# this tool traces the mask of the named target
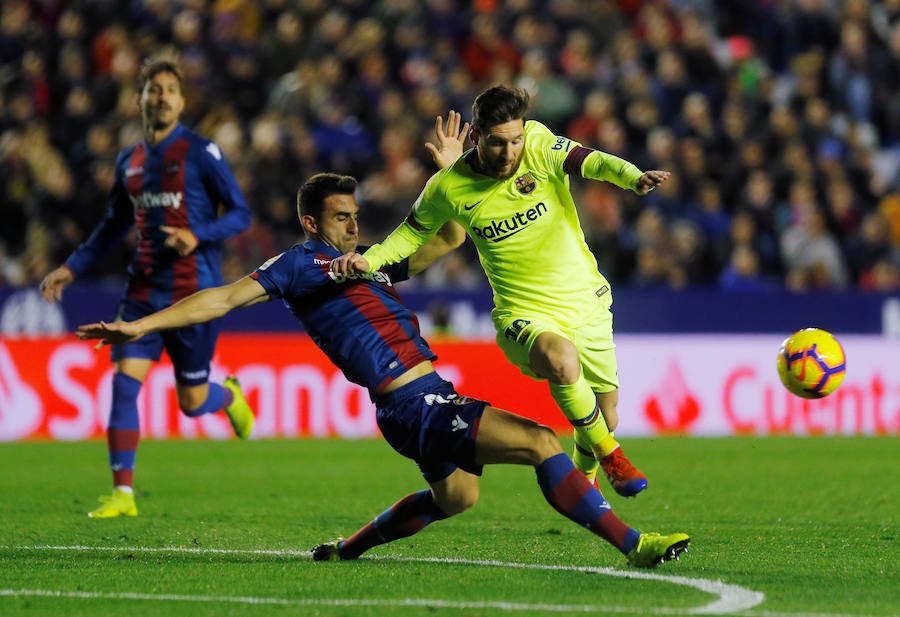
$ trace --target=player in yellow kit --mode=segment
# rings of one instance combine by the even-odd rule
[[[647,487],[647,478],[626,459],[612,433],[617,425],[618,378],[613,338],[610,286],[586,244],[569,186],[569,175],[610,182],[644,195],[670,177],[668,171],[643,171],[624,160],[554,135],[538,121],[524,121],[529,99],[526,92],[497,85],[481,93],[474,102],[471,137],[475,147],[432,176],[404,222],[383,241],[362,254],[349,254],[332,263],[332,269],[341,274],[374,270],[412,254],[450,219],[462,225],[474,242],[494,294],[493,320],[497,331],[497,341],[507,358],[529,376],[548,381],[552,396],[575,429],[574,462],[593,481],[600,466],[618,494],[632,497]]]

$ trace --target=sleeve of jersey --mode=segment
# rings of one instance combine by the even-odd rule
[[[117,175],[115,183],[108,197],[105,217],[95,228],[87,240],[80,245],[66,260],[65,264],[75,275],[79,275],[86,271],[104,255],[120,244],[134,224],[134,210],[119,173],[120,168],[117,163]]]
[[[379,244],[372,245],[363,255],[370,267],[370,271],[377,271],[387,264],[397,263],[411,255],[437,233],[450,216],[446,209],[441,184],[447,170],[441,170],[431,177],[413,205],[409,214],[404,221]]]
[[[643,172],[630,162],[610,154],[581,146],[577,146],[568,153],[563,166],[567,174],[579,176],[585,178],[609,182],[626,190],[634,190]]]
[[[272,258],[263,264],[253,272],[249,276],[260,284],[268,294],[270,298],[284,298],[286,292],[293,284],[293,276],[296,270],[294,266],[293,252],[288,251]]]
[[[224,157],[216,144],[210,141],[208,146],[199,154],[201,169],[201,175],[211,188],[210,198],[214,204],[219,203],[224,204],[225,212],[221,217],[207,224],[194,226],[191,230],[200,242],[216,242],[226,239],[243,231],[251,224],[251,211]]]
[[[413,253],[435,234],[437,230],[427,230],[421,227],[414,219],[414,215],[410,214],[405,221],[386,237],[383,242],[372,245],[363,255],[369,265],[371,271],[377,271],[387,264],[397,263],[408,257]]]
[[[391,281],[395,283],[407,280],[410,278],[409,271],[409,260],[408,258],[396,263],[385,265],[382,269],[387,273]]]

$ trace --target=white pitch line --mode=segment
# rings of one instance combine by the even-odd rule
[[[728,614],[748,610],[762,603],[765,598],[764,594],[719,581],[636,571],[624,571],[606,567],[580,566],[569,566],[461,559],[451,558],[413,558],[382,556],[376,556],[372,558],[406,561],[446,563],[528,569],[572,571],[598,574],[623,578],[654,580],[695,588],[713,595],[718,595],[719,599],[702,607],[681,611],[693,614]]]
[[[623,571],[605,567],[570,566],[449,558],[422,558],[379,556],[369,556],[373,559],[429,563],[441,563],[555,571],[573,571],[625,578],[652,580],[691,587],[718,597],[704,606],[688,609],[637,609],[630,607],[591,606],[581,605],[538,605],[511,603],[457,603],[440,600],[426,600],[408,599],[397,601],[407,605],[411,602],[429,606],[440,606],[464,608],[482,607],[503,610],[533,610],[583,612],[603,611],[625,613],[641,612],[659,614],[690,614],[694,615],[733,614],[751,609],[764,601],[764,594],[720,581],[633,571]],[[283,550],[252,550],[176,547],[95,547],[79,545],[73,546],[17,546],[19,550],[151,552],[202,554],[231,554],[285,556],[309,556],[311,551]],[[380,605],[384,601],[366,600],[311,600],[303,602],[355,602],[361,605]],[[264,603],[280,603],[279,598],[257,599]],[[189,596],[196,601],[210,601],[207,596]],[[240,598],[221,599],[224,602],[248,601]],[[12,595],[9,590],[2,590],[3,595]],[[43,590],[32,590],[39,594]]]
[[[394,607],[410,607],[451,608],[463,610],[478,609],[525,612],[591,613],[622,613],[668,615],[687,614],[682,610],[662,608],[656,609],[591,605],[539,604],[481,601],[455,601],[440,599],[412,598],[390,599],[296,599],[238,596],[213,596],[170,594],[116,593],[27,589],[0,589],[0,596],[17,596],[109,600],[175,601],[205,603],[292,606]]]

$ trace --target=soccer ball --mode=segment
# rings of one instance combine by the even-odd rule
[[[846,365],[844,350],[836,338],[829,332],[816,328],[807,328],[798,331],[783,341],[778,354],[777,368],[780,379],[786,388],[795,395],[809,399],[818,399],[829,395],[839,387],[845,377]]]

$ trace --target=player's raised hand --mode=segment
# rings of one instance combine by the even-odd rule
[[[47,301],[54,302],[60,302],[64,287],[68,285],[74,278],[72,271],[66,266],[60,266],[46,275],[41,282],[39,288],[40,292]]]
[[[98,349],[106,345],[126,343],[136,340],[143,335],[140,330],[133,322],[119,321],[108,323],[102,321],[98,323],[80,325],[77,329],[76,334],[80,340],[100,340],[96,347]]]
[[[180,256],[184,256],[188,255],[195,250],[200,242],[190,229],[170,226],[160,226],[160,230],[169,235],[165,241],[165,246],[175,250]]]
[[[645,195],[665,182],[671,176],[671,172],[658,170],[652,170],[644,173],[638,180],[635,190],[638,194]]]
[[[443,119],[440,115],[436,117],[435,130],[437,145],[428,142],[425,144],[439,168],[443,169],[451,164],[463,154],[465,141],[468,135],[470,126],[467,121],[460,129],[461,114],[452,110],[448,114],[446,132],[443,126]]]
[[[345,276],[349,274],[366,273],[371,270],[367,261],[361,254],[354,252],[349,252],[335,259],[331,263],[330,270],[332,274],[339,276]]]

